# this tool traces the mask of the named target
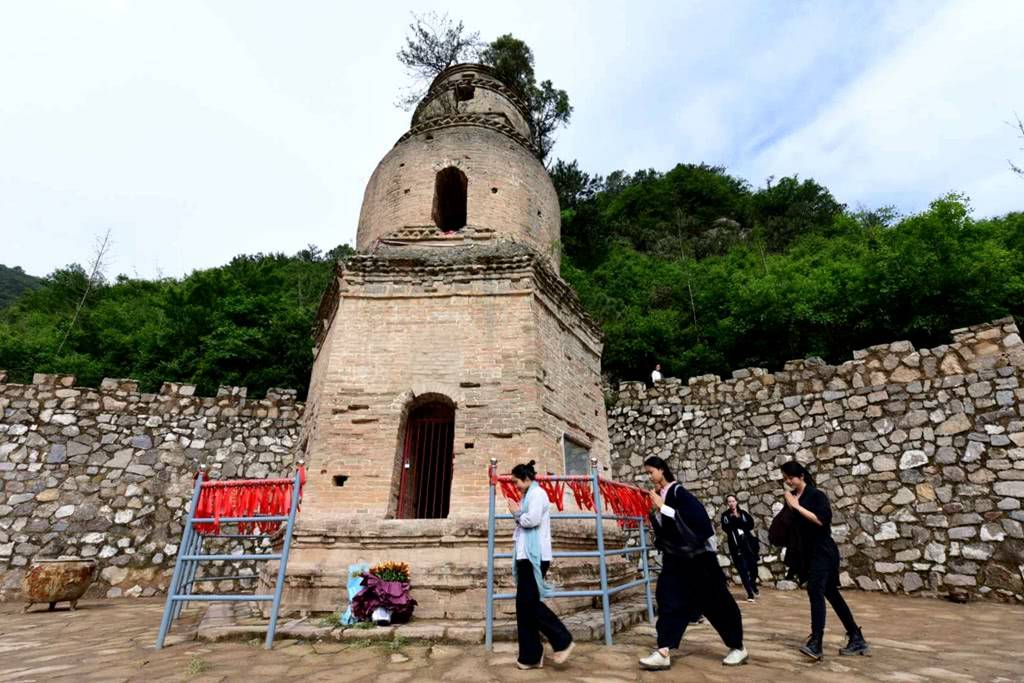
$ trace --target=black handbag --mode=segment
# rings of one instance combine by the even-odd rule
[[[699,539],[696,535],[682,519],[682,515],[677,513],[670,518],[674,523],[680,539],[679,544],[670,543],[661,535],[656,535],[655,546],[663,553],[679,557],[691,558],[712,551],[708,547],[706,541]],[[666,516],[662,515],[662,524],[666,524]]]

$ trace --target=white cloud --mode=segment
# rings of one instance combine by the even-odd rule
[[[414,7],[419,12],[431,6],[393,2],[351,4],[179,0],[173,3],[6,3],[0,11],[0,259],[39,275],[72,261],[87,261],[96,234],[112,227],[115,245],[109,274],[176,275],[225,262],[239,252],[296,251],[310,241],[326,248],[353,239],[365,182],[379,160],[407,127],[409,115],[392,106],[405,80],[395,56]],[[599,173],[704,161],[723,164],[757,184],[767,176],[797,173],[819,179],[850,205],[892,203],[913,211],[947,190],[967,190],[982,215],[1019,208],[1023,185],[1005,166],[1021,145],[1005,122],[1015,110],[1024,114],[1019,70],[1024,54],[1016,29],[1024,23],[1024,5],[904,3],[708,3],[532,2],[489,4],[459,0],[446,10],[488,38],[510,31],[534,47],[539,75],[568,90],[576,109],[571,126],[560,134],[555,154]]]
[[[1023,208],[1024,186],[1015,188],[1005,160],[1013,150],[1012,131],[1004,124],[1014,110],[1024,110],[1024,92],[1020,87],[1024,50],[1019,28],[1024,25],[1024,4],[971,3],[950,5],[921,26],[894,52],[837,93],[828,106],[809,122],[741,165],[739,169],[755,177],[799,172],[823,183],[845,202],[878,205],[877,198],[889,198],[906,211],[922,209],[933,199],[947,191],[960,190],[970,193],[978,215],[992,215]]]

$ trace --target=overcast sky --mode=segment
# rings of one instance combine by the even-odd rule
[[[1023,145],[1007,122],[1024,111],[1024,1],[974,2],[536,2],[423,4],[166,0],[162,2],[9,0],[0,5],[0,262],[41,276],[69,262],[88,262],[96,236],[111,228],[113,243],[106,275],[175,276],[226,262],[237,253],[296,251],[311,242],[325,248],[353,241],[363,190],[373,168],[408,126],[409,115],[393,106],[407,79],[395,57],[413,10],[441,9],[489,39],[509,31],[535,49],[538,75],[567,90],[576,109],[570,127],[560,133],[554,153],[596,173],[644,168],[667,170],[680,161],[720,164],[759,187],[771,175],[814,177],[850,207],[894,204],[904,213],[917,211],[948,190],[966,192],[979,217],[1024,209],[1024,181],[1008,171],[1007,158],[1024,161]]]

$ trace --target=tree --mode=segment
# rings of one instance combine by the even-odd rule
[[[568,163],[558,158],[548,171],[557,192],[561,210],[576,208],[580,202],[588,200],[603,189],[604,182],[601,176],[597,175],[592,176],[579,168],[577,160]]]
[[[109,285],[87,270],[77,265],[55,271],[37,288],[0,311],[0,367],[8,371],[13,381],[29,381],[33,372],[74,373],[83,386],[97,386],[104,376],[137,378],[146,392],[156,390],[164,380],[197,383],[199,394],[212,395],[222,383],[246,386],[256,395],[270,386],[294,387],[304,394],[311,368],[310,331],[322,295],[331,278],[335,259],[348,257],[352,250],[346,244],[325,253],[313,244],[291,258],[280,254],[241,255],[222,267],[196,271],[182,279],[140,280],[119,276]],[[67,341],[58,353],[53,353],[68,330]],[[67,324],[77,309],[79,318],[73,327]],[[88,287],[87,304],[78,307]]]
[[[544,80],[539,86],[532,89],[530,102],[531,110],[531,120],[536,144],[540,153],[540,159],[545,160],[548,156],[555,143],[554,132],[560,127],[567,125],[573,110],[565,90],[556,89],[550,80]]]
[[[482,50],[479,56],[481,63],[490,66],[499,78],[517,93],[527,104],[532,135],[542,161],[547,158],[555,142],[554,133],[558,128],[568,124],[573,110],[566,91],[555,88],[551,80],[544,80],[538,86],[535,74],[533,52],[525,42],[509,34],[504,34],[493,41]]]
[[[546,159],[554,144],[554,133],[560,127],[567,125],[573,110],[566,91],[556,88],[549,79],[538,83],[534,72],[534,54],[525,42],[506,33],[485,46],[479,39],[479,33],[466,31],[463,22],[455,22],[446,15],[429,14],[413,15],[414,21],[410,24],[405,46],[396,55],[413,80],[413,84],[399,102],[399,106],[407,110],[414,108],[422,99],[434,78],[454,64],[475,60],[492,68],[499,79],[511,88],[526,104],[531,135],[542,161]]]
[[[1020,132],[1019,137],[1024,141],[1024,123],[1019,116],[1015,114],[1016,124],[1010,123],[1010,125]],[[1024,177],[1024,168],[1015,165],[1012,161],[1008,160],[1011,170],[1022,177]],[[1021,147],[1022,151],[1024,151],[1024,147]]]
[[[76,308],[72,318],[66,329],[65,334],[58,345],[54,355],[59,355],[74,327],[80,315],[82,308],[91,289],[103,280],[103,269],[105,265],[105,258],[110,240],[110,230],[108,229],[101,241],[97,240],[96,246],[89,276],[81,298]]]
[[[414,83],[399,103],[403,109],[410,110],[422,99],[434,78],[450,66],[476,58],[481,46],[478,32],[467,32],[462,21],[456,23],[445,14],[439,15],[433,11],[423,15],[412,14],[414,21],[409,26],[410,33],[405,38],[406,44],[397,54],[398,60],[403,64]]]
[[[530,89],[536,85],[534,66],[534,56],[531,49],[524,41],[517,39],[510,34],[500,36],[481,50],[479,55],[480,62],[491,67],[498,78],[511,88],[522,99],[528,102],[530,97]]]
[[[15,301],[22,293],[40,287],[43,279],[29,275],[19,266],[8,267],[0,263],[0,309]]]
[[[780,250],[801,235],[814,232],[821,234],[828,231],[835,220],[845,209],[826,188],[811,179],[802,180],[795,176],[785,177],[776,182],[769,178],[765,187],[753,194],[752,201],[754,219],[770,249]]]

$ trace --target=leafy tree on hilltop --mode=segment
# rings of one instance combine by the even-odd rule
[[[534,143],[538,149],[542,160],[546,159],[554,144],[554,132],[560,127],[567,125],[573,110],[566,91],[556,88],[550,80],[536,81],[533,52],[525,42],[507,33],[487,44],[480,42],[478,32],[468,33],[462,22],[455,22],[447,16],[429,13],[425,15],[415,15],[404,47],[396,54],[415,83],[400,101],[402,108],[411,109],[423,98],[431,81],[448,67],[458,63],[474,60],[491,67],[502,81],[517,93],[527,105],[528,119]]]
[[[33,372],[75,373],[82,385],[97,386],[104,376],[137,378],[145,391],[155,391],[164,380],[196,383],[201,394],[210,395],[222,384],[247,386],[257,397],[270,386],[293,387],[305,394],[312,362],[310,332],[321,296],[329,281],[335,261],[353,252],[346,244],[325,254],[312,244],[294,256],[263,254],[237,256],[228,265],[194,272],[183,279],[141,280],[120,276],[112,283],[95,281],[74,328],[67,326],[89,283],[86,271],[76,264],[50,274],[40,287],[0,312],[0,367],[8,371],[11,381],[29,382]],[[54,352],[65,333],[68,341],[60,352]]]
[[[762,229],[765,240],[771,249],[779,249],[793,241],[796,237],[813,232],[826,231],[831,227],[836,217],[844,212],[845,206],[839,203],[826,188],[811,179],[801,180],[796,176],[780,178],[776,183],[769,177],[766,187],[753,195],[752,200],[753,217]]]
[[[41,284],[41,279],[27,274],[18,266],[10,267],[0,264],[0,309],[15,301],[23,292],[38,288]]]
[[[414,108],[424,96],[432,80],[450,66],[475,59],[482,46],[477,32],[467,32],[462,21],[455,22],[446,15],[429,12],[423,15],[413,15],[414,22],[409,25],[409,33],[405,39],[405,45],[397,54],[398,59],[414,82],[407,93],[400,101],[400,106],[408,110]]]
[[[528,105],[530,117],[529,122],[542,160],[548,156],[554,143],[553,133],[560,127],[568,124],[573,109],[566,92],[554,87],[550,80],[544,80],[538,84],[535,76],[533,51],[525,42],[509,34],[503,34],[485,47],[479,54],[480,62],[492,67],[499,78],[513,89]]]

